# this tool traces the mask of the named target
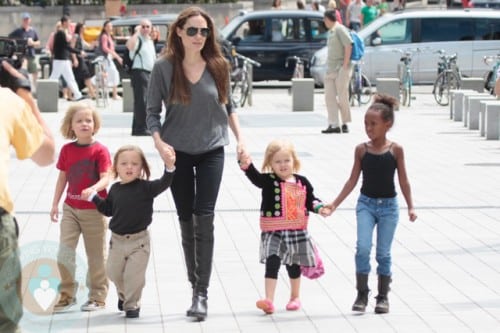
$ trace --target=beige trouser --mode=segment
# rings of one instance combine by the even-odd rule
[[[341,115],[342,125],[351,122],[351,116],[349,102],[349,86],[352,70],[352,65],[347,70],[342,66],[339,70],[326,74],[324,81],[325,101],[328,114],[328,124],[333,127],[340,127],[339,116],[339,110]]]
[[[105,238],[107,227],[106,218],[95,209],[75,209],[64,203],[62,220],[60,226],[60,246],[58,256],[58,264],[61,277],[61,283],[59,289],[61,299],[66,298],[75,298],[78,284],[75,280],[75,274],[76,266],[75,261],[76,249],[80,236],[83,236],[88,265],[88,271],[86,284],[89,290],[88,300],[105,303],[108,290],[108,281],[105,269]]]
[[[119,299],[123,301],[123,308],[125,311],[140,308],[140,302],[143,289],[145,285],[145,276],[150,254],[150,238],[148,229],[134,234],[122,235],[112,233],[109,248],[109,254],[107,262],[107,270],[109,278],[116,286]]]

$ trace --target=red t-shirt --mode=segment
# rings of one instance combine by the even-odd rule
[[[90,187],[99,181],[101,173],[108,171],[111,165],[111,160],[109,152],[107,148],[98,142],[95,142],[89,145],[79,145],[75,142],[71,142],[62,147],[56,167],[60,170],[65,172],[68,184],[67,188],[66,197],[64,202],[70,206],[77,209],[96,209],[94,203],[79,199],[83,189]],[[98,193],[102,197],[107,196],[106,189]]]

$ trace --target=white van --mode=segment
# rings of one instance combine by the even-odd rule
[[[470,10],[431,10],[405,11],[385,14],[362,29],[358,33],[365,43],[365,50],[363,71],[374,84],[376,78],[391,77],[397,77],[397,66],[401,55],[393,49],[412,50],[420,49],[425,51],[418,53],[414,53],[412,65],[414,84],[433,83],[437,75],[437,67],[438,55],[434,52],[442,48],[449,54],[458,53],[458,64],[464,76],[475,77],[483,77],[486,71],[491,70],[483,63],[483,55],[497,55],[500,51],[500,10],[490,10],[472,9]],[[322,86],[326,65],[327,52],[326,47],[315,53],[311,61],[311,74],[317,84]]]

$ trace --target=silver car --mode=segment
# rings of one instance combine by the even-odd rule
[[[412,50],[414,54],[412,63],[413,77],[413,82],[417,84],[434,82],[437,74],[437,67],[438,55],[434,52],[442,48],[449,54],[458,53],[458,63],[463,75],[471,77],[482,77],[489,69],[482,60],[484,56],[498,54],[500,50],[500,10],[475,9],[473,10],[435,10],[405,11],[385,14],[358,32],[365,44],[365,52],[362,69],[372,83],[376,83],[376,78],[398,77],[397,71],[400,55],[394,49]],[[316,85],[322,86],[326,69],[327,47],[316,51],[311,60],[310,72],[315,81]]]

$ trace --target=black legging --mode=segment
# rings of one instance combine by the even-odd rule
[[[222,177],[224,165],[224,148],[222,147],[205,153],[194,155],[176,151],[176,169],[173,181],[171,185],[171,190],[179,219],[183,221],[188,221],[192,219],[192,214],[202,216],[214,214],[214,211]]]
[[[266,260],[266,265],[265,278],[277,279],[280,266],[281,266],[281,260],[279,256],[275,255],[270,255]],[[296,264],[290,265],[285,265],[288,272],[289,278],[294,279],[299,278],[301,274],[300,266]]]

